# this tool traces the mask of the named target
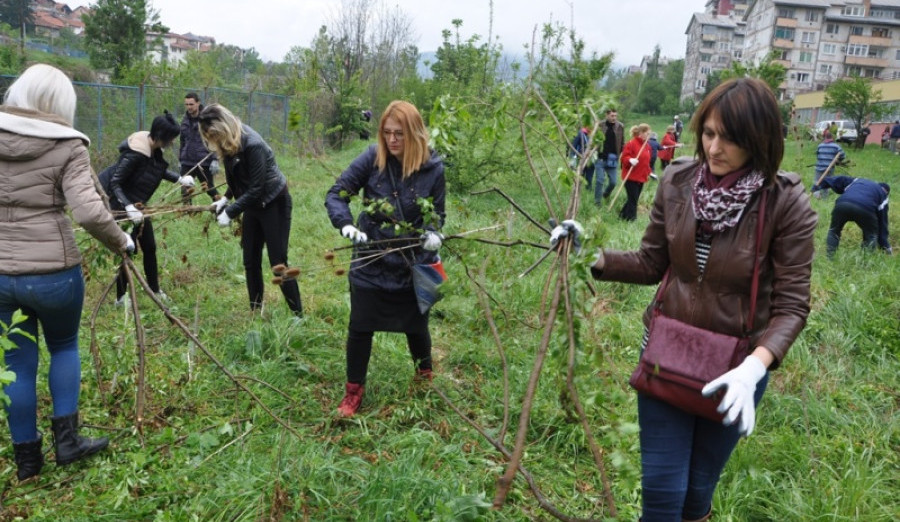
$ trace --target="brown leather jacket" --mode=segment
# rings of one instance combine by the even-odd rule
[[[812,210],[799,175],[792,173],[779,173],[775,185],[764,189],[769,191],[762,238],[758,301],[753,328],[746,328],[760,199],[757,195],[749,204],[737,226],[718,235],[713,239],[705,271],[702,275],[696,262],[695,239],[697,221],[692,211],[691,194],[699,163],[695,161],[676,161],[661,179],[650,216],[650,221],[637,251],[604,250],[605,265],[603,271],[591,270],[597,279],[650,285],[659,283],[668,268],[672,268],[663,302],[663,313],[678,320],[703,328],[734,336],[750,333],[752,347],[764,346],[776,357],[770,369],[776,368],[805,325],[809,310],[811,268],[814,249],[813,237],[818,215]],[[649,326],[653,302],[642,315],[645,326]]]

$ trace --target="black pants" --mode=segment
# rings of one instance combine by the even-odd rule
[[[874,249],[877,244],[879,230],[877,216],[874,212],[853,203],[839,201],[835,205],[831,216],[831,220],[826,240],[827,248],[826,252],[829,257],[833,256],[839,246],[843,229],[848,222],[853,222],[859,226],[863,235],[862,247]]]
[[[287,256],[291,223],[292,201],[290,194],[286,193],[271,202],[262,209],[251,209],[243,212],[241,242],[247,287],[252,311],[260,308],[263,302],[264,286],[262,271],[262,256],[263,246],[267,249],[270,267],[280,264],[288,265]],[[298,284],[296,280],[289,280],[279,286],[290,309],[295,315],[302,316],[302,303]]]
[[[156,254],[156,242],[151,220],[150,218],[144,218],[143,222],[138,225],[134,225],[130,233],[137,247],[135,254],[141,253],[143,261],[143,267],[146,280],[151,289],[154,293],[158,293],[160,289],[158,277],[158,266]],[[117,277],[116,286],[116,298],[119,299],[126,293],[127,287],[127,277],[120,267]]]
[[[349,328],[346,349],[347,368],[346,373],[348,383],[365,384],[367,370],[371,354],[374,331],[359,331]],[[431,351],[432,344],[430,334],[427,330],[423,333],[406,333],[410,353],[418,368],[423,370],[432,368]]]
[[[627,221],[634,221],[637,216],[638,201],[645,183],[630,180],[625,182],[624,188],[627,196],[627,199],[619,214],[620,218]]]
[[[207,166],[198,166],[191,171],[195,165],[183,164],[181,170],[181,176],[187,175],[190,170],[190,174],[195,178],[195,185],[198,190],[204,183],[207,188],[206,193],[214,200],[219,193],[215,187],[214,176],[209,170]],[[182,187],[182,202],[186,204],[191,204],[190,187]]]

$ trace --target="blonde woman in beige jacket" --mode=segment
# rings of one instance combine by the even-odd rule
[[[16,380],[4,389],[10,400],[7,411],[19,481],[38,475],[43,464],[42,436],[37,427],[36,379],[38,366],[37,336],[39,322],[50,357],[48,381],[53,403],[52,427],[57,465],[65,465],[102,450],[108,445],[108,438],[91,439],[78,435],[78,399],[81,372],[78,345],[78,333],[84,297],[84,283],[81,267],[82,259],[66,209],[70,208],[73,219],[114,252],[133,251],[134,245],[130,237],[117,226],[102,197],[88,155],[89,138],[72,128],[77,96],[70,81],[62,72],[48,65],[38,64],[29,68],[9,87],[0,110],[0,320],[9,325],[14,312],[21,309],[28,319],[18,326],[35,340],[18,335],[9,336],[18,347],[5,353],[6,366],[16,374]]]

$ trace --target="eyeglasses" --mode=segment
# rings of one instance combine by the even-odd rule
[[[383,134],[384,138],[389,141],[392,137],[401,142],[404,138],[404,134],[402,130],[390,130],[384,129]]]

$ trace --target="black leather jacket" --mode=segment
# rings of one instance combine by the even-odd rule
[[[163,157],[162,150],[158,149],[151,152],[145,142],[148,135],[147,131],[141,131],[133,134],[119,145],[120,156],[116,163],[102,172],[99,176],[102,185],[110,199],[111,210],[122,210],[130,204],[142,203],[146,204],[153,195],[163,179],[176,183],[181,175],[168,169],[168,164]]]
[[[241,147],[235,155],[224,157],[226,180],[228,187],[225,198],[236,200],[224,210],[230,218],[234,218],[249,209],[263,209],[267,204],[287,191],[287,180],[276,164],[274,152],[256,131],[244,124],[242,128]]]

